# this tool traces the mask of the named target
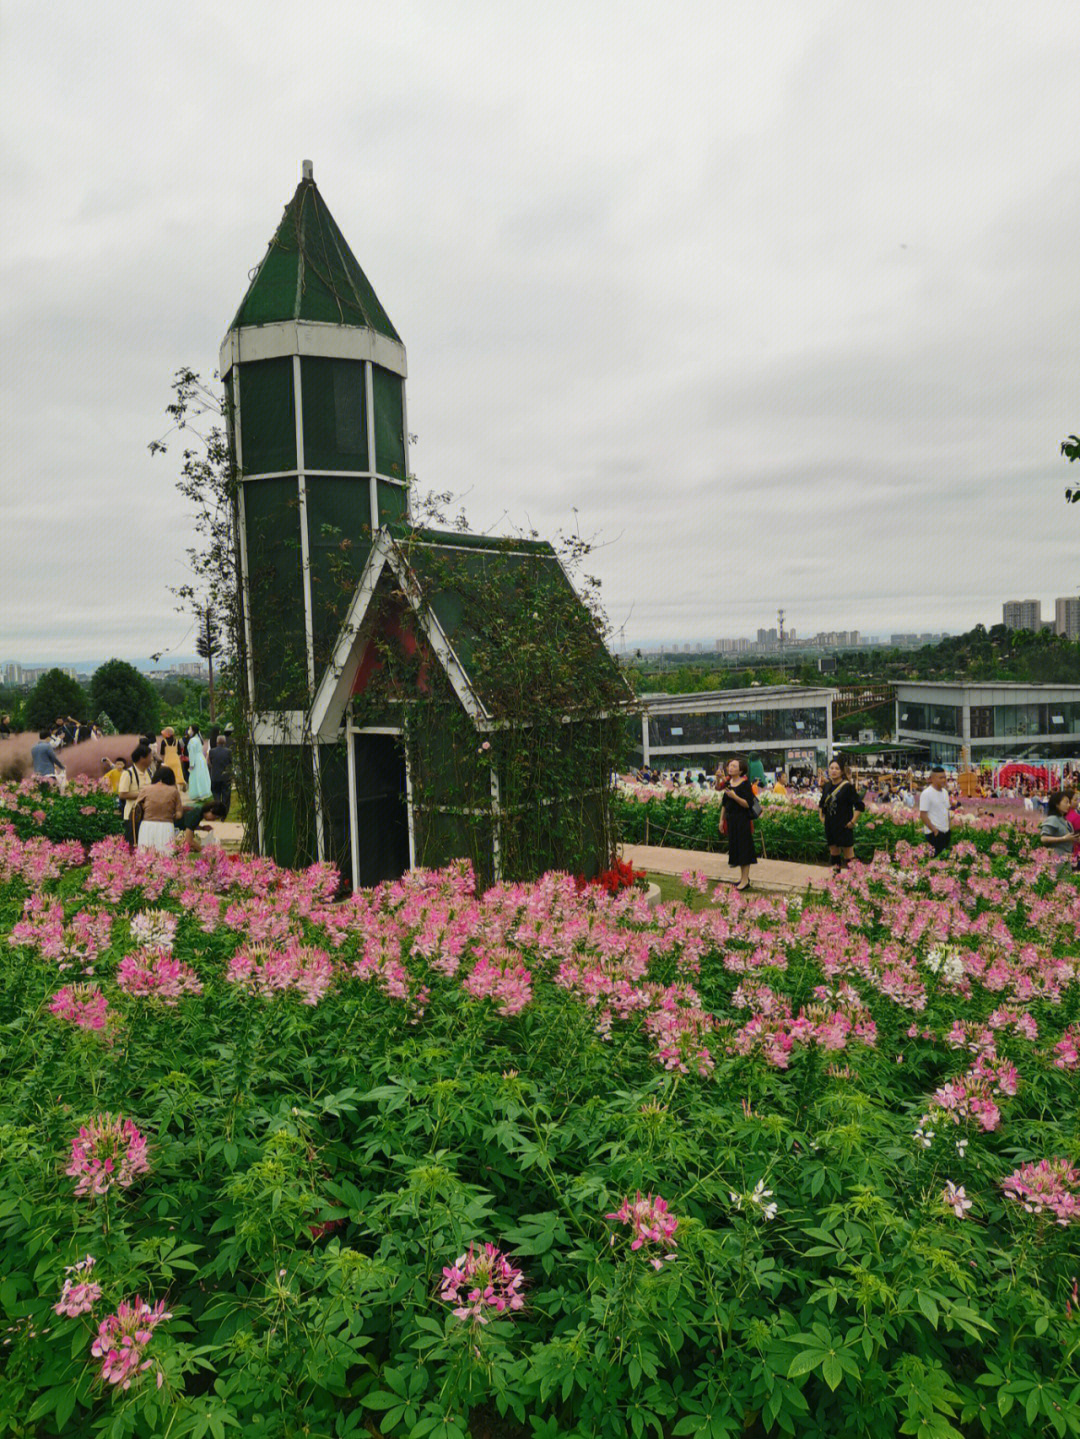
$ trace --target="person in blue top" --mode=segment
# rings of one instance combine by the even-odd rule
[[[51,731],[43,728],[39,733],[39,741],[30,750],[34,776],[41,780],[53,782],[59,781],[61,776],[66,779],[66,769],[51,742]]]
[[[194,723],[191,727],[192,732],[187,747],[189,763],[188,772],[188,791],[189,799],[196,802],[210,798],[212,793],[211,782],[198,725]]]

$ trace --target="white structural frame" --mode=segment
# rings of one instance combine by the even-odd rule
[[[232,329],[226,334],[219,351],[219,372],[223,377],[233,366],[249,362],[295,355],[360,360],[376,364],[407,379],[406,349],[402,343],[365,327],[340,325],[332,322],[294,320]]]
[[[379,530],[377,459],[375,447],[375,428],[373,371],[371,362],[365,362],[364,369],[365,405],[366,431],[369,468],[369,506],[370,524],[373,534]]]
[[[245,660],[249,694],[254,701],[254,671],[249,576],[246,537],[246,519],[243,484],[237,484],[237,514],[242,600],[246,653]],[[232,389],[232,423],[235,461],[238,473],[242,475],[242,447],[240,425],[240,379],[238,370],[233,376]],[[258,754],[254,751],[252,759],[257,838],[260,852],[264,849],[264,817],[260,767]]]
[[[452,645],[432,611],[424,605],[415,579],[388,532],[383,529],[378,532],[342,626],[329,663],[315,696],[310,713],[310,728],[313,736],[325,742],[332,741],[340,729],[355,677],[355,658],[361,642],[361,631],[384,569],[389,566],[400,586],[429,644],[445,670],[457,697],[477,727],[491,720]]]
[[[492,828],[493,870],[494,881],[499,882],[502,878],[502,852],[500,786],[497,768],[493,763],[490,768],[491,812]]]
[[[309,701],[315,690],[315,670],[310,548],[307,503],[303,419],[303,403],[300,355],[296,354],[292,356],[297,477],[305,631],[305,645]],[[325,858],[325,830],[322,798],[320,750],[318,744],[312,744],[313,783],[316,815],[316,854],[321,863]]]

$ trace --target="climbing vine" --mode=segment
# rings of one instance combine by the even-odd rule
[[[393,557],[354,636],[364,678],[349,710],[357,730],[394,730],[406,758],[415,862],[429,866],[467,855],[482,882],[531,876],[553,867],[592,875],[609,866],[616,844],[609,777],[625,761],[632,695],[603,643],[607,628],[595,579],[582,573],[591,548],[575,535],[553,547],[525,535],[495,540],[470,535],[460,514],[450,530],[433,530],[415,521],[392,524]],[[191,370],[177,374],[169,416],[185,439],[179,487],[195,511],[191,595],[212,604],[221,621],[229,717],[234,724],[237,783],[246,816],[263,815],[261,842],[248,822],[248,839],[297,864],[317,858],[321,825],[325,857],[349,874],[350,808],[345,745],[318,743],[311,731],[311,704],[320,681],[328,672],[374,539],[370,523],[316,523],[308,500],[308,555],[302,552],[298,483],[289,476],[243,487],[229,442],[229,387],[222,396]],[[412,514],[442,521],[450,495],[414,496]],[[304,623],[305,596],[312,610],[311,651]],[[246,586],[241,579],[240,536],[246,546]]]

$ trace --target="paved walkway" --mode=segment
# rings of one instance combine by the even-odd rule
[[[636,868],[658,873],[678,875],[688,871],[699,872],[711,879],[735,883],[739,874],[728,867],[726,854],[674,849],[669,847],[637,845],[622,845],[620,852],[622,858],[632,863]],[[756,890],[776,892],[801,892],[808,887],[823,888],[831,872],[828,868],[759,858],[751,870],[751,884]],[[223,848],[234,852],[240,849],[243,838],[243,824],[235,822],[221,821],[212,825]]]
[[[621,856],[636,868],[658,873],[678,875],[687,871],[698,872],[710,879],[736,883],[740,874],[728,866],[726,854],[674,849],[667,847],[623,844],[620,851]],[[810,887],[821,890],[831,876],[831,869],[827,867],[759,858],[750,871],[751,886],[756,890],[785,893],[801,892]]]

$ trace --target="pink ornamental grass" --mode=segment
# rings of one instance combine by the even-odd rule
[[[75,1318],[90,1311],[95,1303],[101,1298],[102,1292],[100,1286],[88,1278],[96,1262],[94,1256],[88,1255],[83,1260],[65,1269],[65,1278],[60,1301],[54,1306],[54,1312],[62,1316]]]
[[[65,1174],[77,1179],[75,1196],[102,1195],[115,1185],[127,1189],[140,1174],[149,1173],[146,1139],[129,1119],[108,1112],[92,1117],[88,1125],[81,1126],[78,1136],[72,1141],[71,1158]]]
[[[471,1243],[468,1252],[457,1258],[454,1264],[443,1268],[443,1283],[439,1293],[440,1300],[454,1305],[453,1313],[456,1318],[486,1324],[492,1315],[498,1316],[522,1309],[525,1302],[520,1292],[523,1277],[521,1270],[512,1265],[500,1249],[488,1242],[479,1251]]]
[[[152,1307],[137,1295],[132,1301],[122,1301],[115,1314],[111,1314],[99,1324],[97,1335],[91,1348],[91,1355],[102,1360],[101,1380],[128,1391],[134,1379],[154,1367],[154,1360],[143,1357],[156,1326],[172,1317],[161,1300]],[[157,1387],[161,1387],[164,1377],[159,1367],[156,1376]]]
[[[607,1214],[607,1218],[629,1226],[633,1235],[630,1246],[632,1251],[655,1245],[667,1250],[674,1250],[676,1246],[675,1236],[679,1220],[669,1212],[667,1201],[651,1193],[644,1196],[637,1190],[633,1199],[625,1197],[618,1211]],[[673,1252],[668,1252],[661,1257],[653,1253],[647,1256],[653,1268],[659,1270],[665,1262],[677,1258]]]

